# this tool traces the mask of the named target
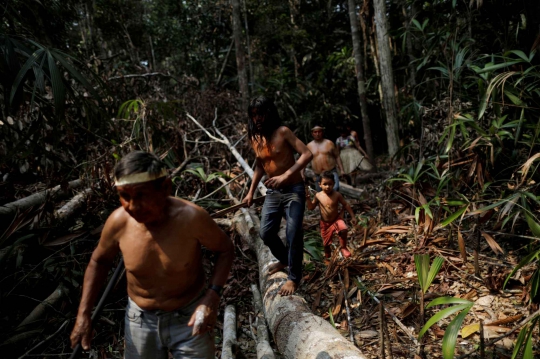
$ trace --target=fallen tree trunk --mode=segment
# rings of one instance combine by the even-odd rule
[[[225,309],[224,315],[223,334],[223,342],[221,359],[234,359],[235,357],[233,350],[233,345],[236,345],[237,339],[236,330],[237,332],[236,321],[236,310],[234,305],[227,305]]]
[[[13,202],[0,206],[0,216],[13,215],[17,210],[21,211],[29,208],[33,206],[39,205],[45,202],[47,198],[55,196],[62,196],[67,195],[70,189],[78,188],[82,185],[83,181],[79,179],[69,182],[68,187],[68,191],[62,190],[60,185],[50,189],[37,193],[33,194],[29,196]]]
[[[251,284],[251,290],[253,294],[253,299],[256,318],[256,330],[257,328],[256,343],[257,359],[275,359],[274,353],[269,343],[269,336],[267,328],[266,320],[264,316],[264,312],[263,308],[261,295],[258,288],[256,284]]]
[[[340,181],[339,184],[340,187],[339,192],[349,197],[357,199],[361,199],[364,197],[363,194],[364,190],[353,187],[342,181]],[[315,174],[310,168],[306,168],[304,173],[305,173],[306,178],[307,177],[315,178]]]
[[[268,267],[277,261],[273,256],[267,246],[263,243],[258,234],[250,234],[244,216],[250,213],[241,213],[234,217],[237,232],[251,245],[257,256],[259,267],[259,280],[266,319],[278,349],[285,358],[305,359],[310,358],[332,358],[365,359],[360,350],[345,338],[329,323],[322,318],[315,315],[309,310],[304,299],[295,295],[284,297],[277,294],[278,290],[286,282],[286,273],[279,272],[270,276],[268,274]],[[260,223],[257,218],[252,218],[258,228]]]

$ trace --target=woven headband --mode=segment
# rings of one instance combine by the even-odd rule
[[[167,176],[167,171],[164,167],[160,172],[153,174],[146,172],[132,174],[124,176],[115,179],[115,186],[122,186],[132,184],[142,183],[151,181]]]

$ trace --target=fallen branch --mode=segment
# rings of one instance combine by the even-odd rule
[[[187,83],[181,81],[177,78],[173,76],[159,72],[152,72],[154,73],[136,74],[130,74],[118,76],[114,76],[107,79],[106,81],[116,80],[120,79],[139,78],[145,78],[157,76],[163,77],[170,78],[174,80],[178,83],[186,85]]]
[[[231,144],[227,137],[222,134],[215,126],[215,122],[217,118],[217,108],[216,110],[215,117],[213,122],[214,124],[214,130],[223,138],[219,138],[213,135],[209,132],[192,116],[188,113],[186,113],[187,117],[190,119],[200,128],[212,139],[215,141],[226,145],[249,176],[252,178],[254,173],[252,169],[245,161],[238,151]],[[257,188],[258,188],[261,194],[266,195],[266,188],[263,183],[259,183]]]
[[[234,217],[236,229],[246,242],[251,244],[257,256],[259,267],[259,276],[264,312],[271,332],[278,349],[285,358],[305,359],[310,358],[365,358],[358,348],[341,335],[333,326],[322,318],[315,315],[309,310],[304,299],[298,296],[294,295],[284,297],[277,294],[278,290],[285,282],[287,277],[285,273],[279,272],[268,276],[268,268],[271,264],[276,262],[268,247],[263,243],[258,234],[251,234],[246,223],[244,214],[240,214]],[[257,230],[259,225],[258,218],[252,218],[256,221]]]
[[[75,196],[64,205],[60,209],[56,211],[55,216],[57,220],[62,221],[66,220],[74,214],[83,204],[92,191],[92,188],[86,188],[80,193]]]
[[[234,359],[235,357],[232,347],[237,343],[237,339],[236,332],[237,331],[236,324],[236,311],[234,305],[227,305],[225,309],[224,317],[223,332],[223,342],[221,359]]]
[[[16,201],[0,206],[0,216],[5,216],[14,214],[17,210],[20,211],[27,209],[33,206],[39,205],[45,202],[48,198],[64,196],[68,194],[70,189],[78,188],[82,185],[83,181],[79,179],[68,183],[68,188],[65,192],[59,185],[51,189],[48,189],[38,193],[36,193]]]
[[[48,336],[40,342],[27,351],[22,355],[17,359],[21,359],[25,357],[40,346],[56,336],[69,322],[69,320],[66,320],[54,333]]]
[[[69,293],[69,290],[61,283],[53,292],[52,294],[36,306],[32,311],[17,327],[17,330],[29,324],[31,324],[40,319],[45,313],[47,308],[52,306],[63,297]]]
[[[493,345],[497,342],[506,337],[507,337],[525,325],[532,320],[535,316],[540,315],[540,309],[535,312],[522,321],[520,323],[504,334],[498,337],[494,338],[488,342],[484,344],[484,348]],[[467,357],[476,352],[479,348],[476,348],[464,354],[457,358],[458,359],[463,359]]]
[[[269,343],[269,336],[266,321],[264,314],[262,301],[260,292],[256,284],[251,284],[251,290],[253,294],[253,300],[256,317],[256,326],[257,330],[256,341],[257,359],[274,359],[275,357],[274,353]]]

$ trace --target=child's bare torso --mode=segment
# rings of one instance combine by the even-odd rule
[[[321,142],[311,141],[307,146],[312,153],[313,157],[311,164],[313,171],[317,174],[321,174],[322,172],[331,170],[335,168],[337,162],[334,154],[335,148],[333,143],[327,139],[323,139]]]
[[[319,205],[321,215],[321,219],[325,222],[334,222],[338,218],[339,214],[339,207],[338,209],[339,202],[339,198],[340,194],[336,191],[334,189],[330,195],[328,195],[322,191],[316,194]]]
[[[196,215],[189,202],[172,198],[173,203],[163,215],[169,217],[155,228],[146,226],[136,221],[125,212],[125,216],[120,217],[125,221],[124,228],[118,238],[119,246],[124,258],[128,288],[128,296],[140,307],[147,310],[154,310],[158,309],[168,311],[176,309],[189,303],[202,289],[205,283],[201,257],[201,247],[190,224]]]
[[[295,151],[283,136],[282,132],[283,126],[273,132],[269,145],[266,141],[263,136],[260,143],[252,142],[252,146],[257,157],[262,165],[265,172],[269,178],[281,175],[293,166],[296,162],[294,156]],[[292,175],[287,184],[294,184],[302,181],[301,173],[297,172]]]

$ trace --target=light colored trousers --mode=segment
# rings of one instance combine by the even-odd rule
[[[185,358],[214,359],[215,355],[214,338],[208,333],[192,337],[192,327],[186,326],[195,310],[200,297],[193,301],[184,307],[168,312],[159,310],[153,311],[143,310],[129,298],[125,317],[125,359],[167,359],[169,350],[175,359]]]

